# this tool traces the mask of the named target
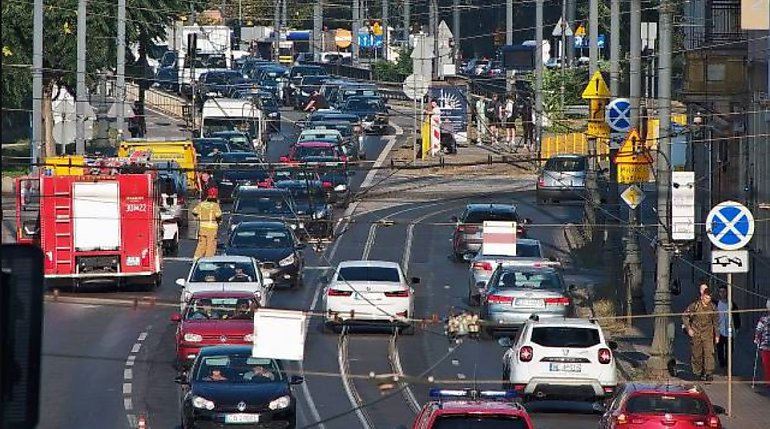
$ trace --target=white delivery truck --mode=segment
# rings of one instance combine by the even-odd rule
[[[180,41],[181,47],[178,53],[178,69],[179,89],[181,94],[191,96],[193,92],[193,85],[197,83],[202,74],[214,70],[230,70],[232,63],[231,34],[229,26],[205,26],[195,25],[181,27]],[[196,34],[196,55],[194,61],[190,61],[187,57],[190,39],[189,34]]]
[[[269,135],[266,129],[266,122],[263,112],[251,100],[224,98],[213,98],[205,101],[202,109],[200,137],[207,137],[216,132],[237,131],[247,133],[256,152],[264,155]]]

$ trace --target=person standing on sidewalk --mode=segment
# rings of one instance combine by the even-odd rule
[[[714,362],[714,345],[719,342],[718,318],[710,292],[707,288],[693,303],[688,306],[683,315],[684,328],[691,339],[691,360],[692,372],[702,380],[709,381],[713,380]]]
[[[755,332],[754,341],[761,359],[763,376],[765,387],[768,392],[770,392],[770,298],[766,302],[767,313],[761,317],[757,324]]]
[[[218,224],[222,217],[222,211],[217,201],[218,197],[218,188],[209,188],[206,195],[207,199],[193,208],[192,212],[199,220],[199,226],[198,241],[194,255],[194,261],[205,256],[214,256],[216,252],[217,244]]]
[[[727,351],[728,337],[734,337],[733,333],[737,336],[741,326],[740,314],[737,312],[738,308],[734,300],[732,304],[733,317],[732,324],[728,323],[728,314],[727,285],[720,285],[718,289],[718,298],[714,300],[713,304],[717,306],[719,326],[719,341],[717,345],[717,359],[721,369],[725,369],[727,365]],[[733,339],[732,349],[734,354],[735,344]]]

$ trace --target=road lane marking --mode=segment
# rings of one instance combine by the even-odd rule
[[[124,409],[127,411],[131,411],[133,408],[133,403],[132,398],[128,397],[127,397],[125,398],[124,399]]]
[[[138,425],[137,419],[135,415],[131,414],[127,414],[127,418],[129,427],[132,428],[132,429],[137,427]]]
[[[362,407],[364,404],[353,384],[352,380],[349,376],[348,355],[348,345],[347,328],[343,327],[338,342],[338,364],[344,390],[361,424],[361,429],[373,429],[374,425],[372,424],[368,415]]]
[[[123,394],[126,395],[131,395],[132,393],[132,383],[123,383]]]
[[[461,380],[465,380],[466,379],[466,375],[462,373],[457,373],[457,378]]]
[[[374,242],[376,237],[377,228],[377,224],[373,223],[370,227],[366,242],[363,250],[362,257],[363,260],[368,260]]]
[[[140,343],[135,343],[132,348],[131,351],[131,353],[137,353],[140,351],[142,344]]]
[[[380,153],[373,165],[373,167],[367,174],[361,184],[360,188],[363,189],[370,187],[377,173],[387,157],[391,151],[397,140],[394,135],[387,138],[389,141]]]
[[[139,336],[137,340],[140,342],[144,341],[147,338],[148,334],[147,332],[142,332]]]
[[[126,362],[125,366],[130,367],[134,366],[136,357],[135,355],[129,355]]]
[[[397,338],[398,337],[397,332],[391,337],[389,355],[392,371],[401,379],[404,375],[403,369],[398,349]],[[409,385],[410,384],[401,383],[405,385],[402,392],[408,404],[416,415],[421,411],[421,406]]]
[[[124,371],[124,380],[132,380],[133,378],[133,373],[131,368],[125,368]]]

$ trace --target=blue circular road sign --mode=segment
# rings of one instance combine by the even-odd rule
[[[715,206],[709,213],[706,220],[707,235],[713,245],[722,250],[737,250],[743,248],[752,238],[754,231],[754,219],[752,214],[748,208],[738,202],[732,201],[725,201]]]
[[[631,103],[629,99],[623,98],[616,98],[609,103],[606,108],[606,115],[605,120],[611,129],[617,132],[628,132],[631,128]]]

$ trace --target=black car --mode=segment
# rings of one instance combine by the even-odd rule
[[[232,130],[221,130],[209,133],[206,137],[213,138],[221,138],[226,140],[232,152],[233,151],[253,151],[254,149],[251,142],[251,137],[248,133]]]
[[[379,90],[375,85],[356,82],[341,85],[331,94],[331,98],[329,101],[330,105],[338,109],[342,107],[349,98],[354,97],[371,97],[380,98]]]
[[[272,186],[272,174],[266,170],[244,167],[242,168],[225,168],[215,171],[214,176],[215,183],[218,183],[219,195],[220,200],[224,202],[231,202],[237,194],[236,189],[240,186],[258,186],[267,188]]]
[[[201,349],[188,375],[184,374],[177,377],[176,382],[187,387],[182,404],[182,429],[190,429],[208,427],[251,427],[294,428],[296,424],[296,402],[291,386],[300,384],[304,381],[302,377],[287,375],[280,360],[252,357],[252,346],[246,345],[207,346]]]
[[[350,176],[354,175],[353,171],[347,169],[347,164],[334,157],[313,156],[303,157],[303,162],[310,164],[319,163],[311,166],[320,176],[323,188],[328,192],[330,203],[346,208],[350,201],[351,192],[350,189]]]
[[[291,287],[300,287],[303,283],[304,256],[302,250],[305,246],[295,234],[292,229],[282,222],[268,221],[245,221],[238,224],[230,233],[224,251],[225,255],[236,255],[253,257],[259,261],[260,267],[264,273],[268,273],[276,285],[285,285]]]
[[[355,96],[347,99],[340,109],[343,113],[353,114],[359,117],[365,131],[374,132],[379,134],[383,134],[387,131],[389,119],[389,115],[388,108],[380,98],[376,97],[363,97]]]
[[[202,104],[206,99],[217,97],[223,97],[229,95],[231,86],[241,85],[246,81],[240,72],[233,70],[218,70],[207,72],[201,75],[199,84],[197,88],[198,94],[198,102]]]
[[[332,208],[328,204],[329,197],[328,196],[329,192],[323,188],[321,181],[301,180],[277,180],[274,185],[278,189],[288,189],[291,193],[295,203],[296,210],[296,214],[300,221],[303,231],[299,234],[305,233],[305,236],[300,235],[300,239],[322,239],[331,237],[333,230]]]
[[[279,81],[286,72],[286,68],[282,66],[274,64],[268,64],[270,65],[261,66],[253,71],[250,76],[253,80],[254,79],[259,87],[269,92],[278,98],[278,91]]]
[[[286,80],[283,95],[285,105],[290,106],[294,105],[294,96],[300,85],[302,78],[306,76],[313,76],[326,75],[325,71],[321,66],[305,65],[297,65],[291,67],[286,74],[285,78]]]
[[[296,214],[296,207],[290,192],[286,189],[264,188],[256,186],[242,186],[235,191],[232,213],[229,218],[230,230],[234,230],[238,223],[244,221],[267,220],[284,222],[294,230],[298,230],[300,222]]]
[[[205,164],[217,162],[222,154],[230,152],[230,147],[227,141],[222,138],[194,138],[192,141],[196,152],[198,163],[202,163]]]
[[[364,144],[364,135],[355,131],[357,126],[360,131],[360,126],[353,123],[347,120],[329,119],[321,121],[312,121],[306,123],[304,129],[329,129],[339,131],[343,138],[343,144],[345,147],[345,154],[350,158],[357,160],[366,160],[366,154]]]

